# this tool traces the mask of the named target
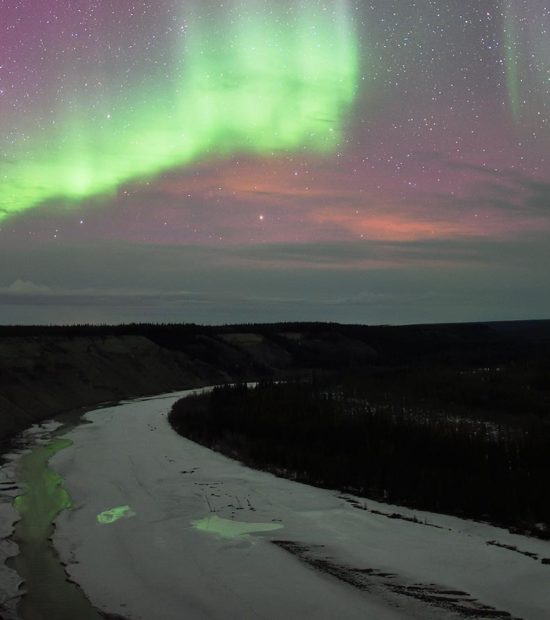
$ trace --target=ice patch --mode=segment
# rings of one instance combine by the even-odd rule
[[[111,524],[123,518],[130,518],[137,515],[129,506],[125,505],[126,506],[121,506],[112,508],[108,510],[104,511],[97,515],[97,520],[99,524]]]
[[[270,522],[266,523],[256,523],[244,522],[222,518],[216,515],[210,515],[202,519],[192,522],[193,526],[200,531],[221,536],[227,538],[235,538],[250,534],[273,531],[284,528],[283,524]]]

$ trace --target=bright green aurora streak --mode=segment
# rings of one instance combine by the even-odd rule
[[[112,94],[99,112],[80,93],[75,104],[57,109],[63,129],[35,134],[11,156],[0,174],[0,220],[41,204],[56,200],[70,205],[85,198],[113,194],[122,183],[149,179],[161,172],[191,163],[202,157],[226,157],[238,152],[266,156],[302,148],[320,154],[332,151],[341,139],[344,131],[344,117],[356,96],[359,67],[358,41],[347,0],[320,2],[309,0],[299,2],[255,0],[248,3],[246,13],[234,3],[228,2],[216,11],[216,17],[206,11],[204,2],[185,5],[187,29],[174,44],[174,63],[169,72],[169,83],[130,86],[123,96]]]
[[[534,121],[537,126],[541,118],[548,118],[548,103],[550,99],[550,38],[547,33],[550,26],[550,14],[547,10],[545,0],[529,0],[528,5],[518,0],[506,0],[503,5],[503,43],[508,105],[514,119],[518,124]],[[536,10],[536,18],[530,13]]]
[[[506,79],[508,95],[508,100],[514,119],[519,119],[521,112],[521,89],[519,65],[519,42],[516,24],[516,19],[511,4],[507,4],[504,9],[504,38],[505,60]]]

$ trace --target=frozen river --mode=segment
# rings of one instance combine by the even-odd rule
[[[175,434],[166,420],[172,403],[186,393],[180,393],[120,404],[88,413],[85,423],[62,435],[68,442],[52,453],[48,467],[58,476],[71,499],[71,506],[57,514],[52,542],[71,580],[78,583],[95,608],[128,619],[158,620],[217,618],[355,618],[379,620],[406,618],[522,618],[526,620],[546,620],[550,613],[550,566],[541,560],[550,557],[550,543],[514,535],[497,528],[456,518],[400,508],[303,485],[250,469]],[[0,573],[6,593],[15,581],[6,566]],[[415,517],[418,522],[391,518],[371,511]],[[13,472],[22,456],[15,456],[9,465]],[[529,556],[497,545],[512,545]],[[6,504],[2,504],[4,517],[12,516]]]

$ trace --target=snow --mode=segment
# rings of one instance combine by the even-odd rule
[[[6,559],[17,554],[17,546],[10,539],[13,528],[13,524],[19,517],[12,504],[18,490],[15,481],[15,471],[11,462],[6,462],[0,470],[0,619],[3,609],[15,611],[16,598],[21,580],[16,573],[5,564]]]
[[[74,506],[57,517],[54,543],[72,579],[79,583],[96,607],[131,619],[230,618],[370,618],[374,620],[460,618],[459,608],[480,608],[479,617],[484,617],[481,604],[526,620],[541,620],[550,617],[550,567],[539,560],[550,557],[550,543],[511,534],[498,528],[453,517],[410,510],[303,485],[248,468],[177,435],[166,421],[170,405],[187,392],[125,403],[85,414],[88,421],[66,435],[74,444],[53,457],[50,466],[63,476]],[[373,514],[371,510],[415,516],[421,524]],[[486,543],[493,540],[536,554],[535,558]]]

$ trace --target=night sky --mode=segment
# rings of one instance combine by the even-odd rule
[[[189,321],[206,323],[318,320],[365,323],[391,323],[550,318],[550,6],[546,0],[223,0],[116,0],[2,0],[0,10],[0,323],[55,323],[145,321]]]

